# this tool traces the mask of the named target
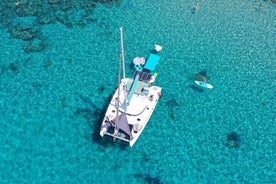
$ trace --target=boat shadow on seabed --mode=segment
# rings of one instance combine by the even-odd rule
[[[84,105],[84,107],[80,107],[76,109],[75,114],[76,115],[80,115],[84,117],[85,118],[90,130],[89,129],[90,134],[89,132],[85,137],[88,141],[91,141],[98,144],[102,146],[106,146],[113,142],[112,141],[105,139],[101,138],[99,134],[98,133],[101,127],[101,118],[102,120],[105,114],[105,110],[108,105],[109,104],[105,104],[101,107],[95,104],[89,97],[81,95],[77,95],[78,97]],[[111,97],[112,99],[112,94],[107,97],[107,101],[110,101]],[[103,92],[104,88],[99,90],[99,92]]]
[[[106,103],[102,108],[98,108],[96,111],[95,116],[96,116],[94,122],[91,122],[91,129],[92,127],[91,135],[92,141],[103,147],[112,146],[112,145],[120,148],[121,149],[125,149],[129,147],[130,146],[126,143],[120,140],[112,141],[113,138],[109,136],[101,137],[98,132],[99,132],[101,128],[102,120],[104,118],[106,109],[108,107],[109,103]],[[110,94],[107,100],[104,101],[109,102],[112,98],[113,94]],[[117,142],[120,142],[120,144],[113,144]]]

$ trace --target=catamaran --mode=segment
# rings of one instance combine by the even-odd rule
[[[126,78],[125,73],[124,53],[123,44],[123,29],[121,26],[120,31],[121,44],[120,59],[118,70],[118,87],[112,97],[111,101],[110,101],[103,119],[100,132],[100,136],[104,137],[106,135],[113,137],[113,142],[117,139],[128,143],[132,147],[138,139],[148,122],[156,106],[161,95],[162,87],[152,85],[155,80],[158,74],[153,72],[160,60],[158,53],[163,48],[159,45],[155,45],[155,53],[151,53],[146,61],[144,58],[135,57],[133,61],[135,70],[133,74],[132,78]],[[121,80],[121,66],[123,73],[123,77]]]

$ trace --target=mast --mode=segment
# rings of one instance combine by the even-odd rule
[[[113,141],[117,140],[116,139],[117,126],[116,126],[119,120],[119,111],[120,95],[120,79],[121,81],[120,75],[121,65],[121,61],[119,61],[118,70],[118,89],[117,87],[118,92],[117,96],[116,111],[116,120],[114,124],[114,130],[113,137]]]
[[[123,35],[123,27],[120,27],[120,35],[121,41],[120,39],[121,45],[121,54],[120,52],[121,56],[121,60],[123,67],[123,78],[125,78],[125,69],[124,54],[124,50]]]
[[[123,28],[121,25],[120,30],[120,36],[121,40],[120,41],[121,45],[120,54],[120,58],[122,63],[120,63],[124,66],[122,67],[123,73],[123,79],[125,79],[126,78],[125,73],[125,68],[124,53],[124,47],[123,32]],[[127,106],[126,91],[126,84],[123,85],[124,97],[124,103],[125,107],[124,112],[128,111],[127,110]]]
[[[120,27],[120,44],[121,42],[120,48],[121,46],[120,51],[120,60],[118,66],[118,89],[117,87],[118,91],[117,97],[116,112],[116,119],[114,127],[113,140],[114,141],[116,140],[116,136],[117,128],[116,124],[118,123],[119,119],[119,112],[120,96],[120,88],[121,76],[120,78],[121,72],[121,65],[123,65],[123,78],[125,78],[125,73],[124,58],[123,41],[123,29],[124,28]]]

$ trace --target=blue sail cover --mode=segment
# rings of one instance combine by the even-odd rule
[[[154,71],[156,67],[156,66],[159,62],[160,60],[160,56],[155,54],[150,54],[150,55],[144,67],[146,69],[151,70],[149,71]]]
[[[127,103],[130,104],[131,99],[134,93],[137,89],[137,87],[139,83],[139,75],[136,75],[133,84],[132,82],[131,90],[129,92],[127,99]]]

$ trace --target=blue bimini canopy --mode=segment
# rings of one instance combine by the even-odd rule
[[[155,54],[150,54],[150,55],[144,67],[144,68],[149,70],[151,71],[155,70],[156,65],[157,65],[160,60],[160,56]]]

